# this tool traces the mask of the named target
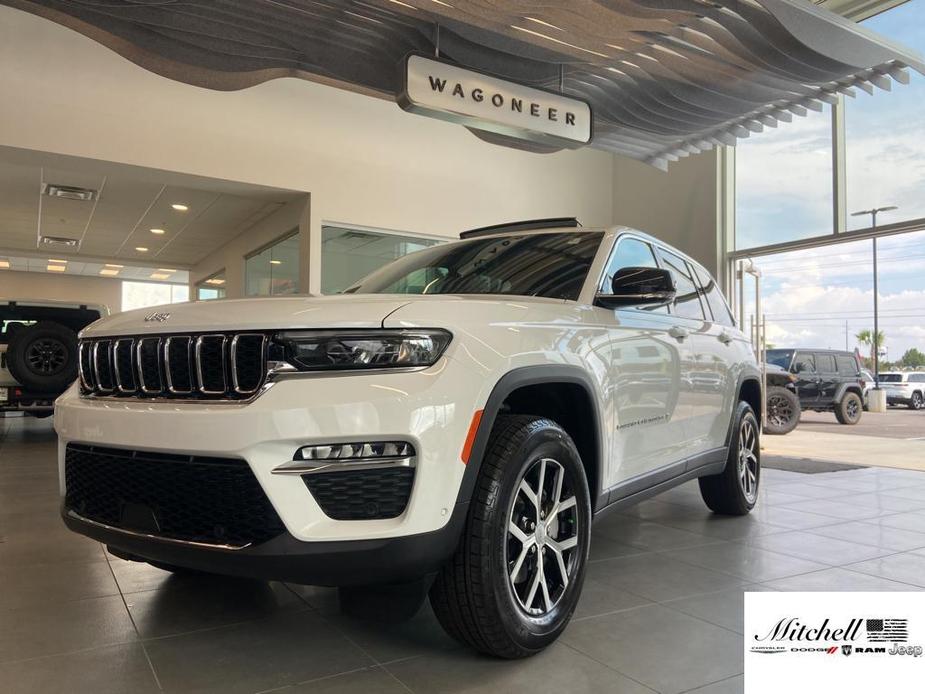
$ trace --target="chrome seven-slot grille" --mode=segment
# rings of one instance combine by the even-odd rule
[[[267,368],[266,363],[267,335],[260,333],[209,333],[205,334],[179,334],[136,337],[108,337],[81,340],[79,346],[79,372],[81,392],[85,395],[146,398],[155,397],[178,399],[245,399],[255,394],[265,382]]]

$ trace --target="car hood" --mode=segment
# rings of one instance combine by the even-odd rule
[[[217,300],[159,306],[121,313],[97,321],[81,332],[81,337],[87,337],[198,332],[328,328],[379,328],[387,316],[408,302],[408,298],[392,295],[339,295],[326,297],[298,296]]]

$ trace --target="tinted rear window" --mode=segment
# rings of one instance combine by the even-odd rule
[[[859,368],[854,357],[849,355],[837,355],[836,359],[838,367],[838,373],[842,375],[855,375],[859,374]]]
[[[816,368],[819,373],[836,373],[836,361],[834,355],[828,354],[816,354]]]
[[[880,373],[879,378],[880,382],[894,382],[898,383],[903,381],[903,374],[884,374]]]

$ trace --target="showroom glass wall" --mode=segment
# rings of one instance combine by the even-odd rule
[[[226,271],[222,269],[196,284],[197,293],[196,298],[200,301],[225,298],[226,294],[225,283],[226,285]]]
[[[339,293],[370,273],[388,263],[404,255],[441,243],[441,239],[376,230],[327,225],[322,227],[322,294]]]
[[[751,257],[761,271],[762,311],[767,320],[767,341],[777,347],[806,346],[857,349],[864,356],[870,355],[870,343],[863,331],[873,331],[873,236],[878,235],[879,326],[884,338],[880,353],[885,362],[898,362],[909,349],[925,350],[925,334],[919,326],[925,321],[925,158],[925,77],[912,73],[910,85],[898,85],[888,94],[877,88],[872,96],[858,89],[856,98],[841,97],[837,104],[744,140],[735,149],[735,250],[728,255],[732,262]],[[925,51],[925,0],[912,0],[863,22],[865,27],[920,51]],[[746,277],[744,329],[748,331],[754,312],[754,279]],[[891,205],[899,209],[879,214],[876,231],[871,228],[871,215],[851,216],[853,212]]]
[[[299,241],[298,230],[294,230],[268,245],[245,257],[245,292],[247,296],[270,296],[295,294],[299,292]]]

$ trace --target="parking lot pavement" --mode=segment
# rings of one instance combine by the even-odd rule
[[[915,411],[899,408],[891,408],[885,413],[865,412],[857,425],[840,425],[831,413],[804,412],[796,430],[784,436],[763,436],[762,450],[765,455],[776,455],[791,458],[820,460],[830,462],[919,470],[925,470],[925,410]]]
[[[836,419],[834,413],[810,412],[803,412],[797,430],[818,432],[905,439],[925,438],[925,409],[916,411],[903,407],[891,407],[884,413],[864,412],[860,422],[855,425],[840,425]]]

